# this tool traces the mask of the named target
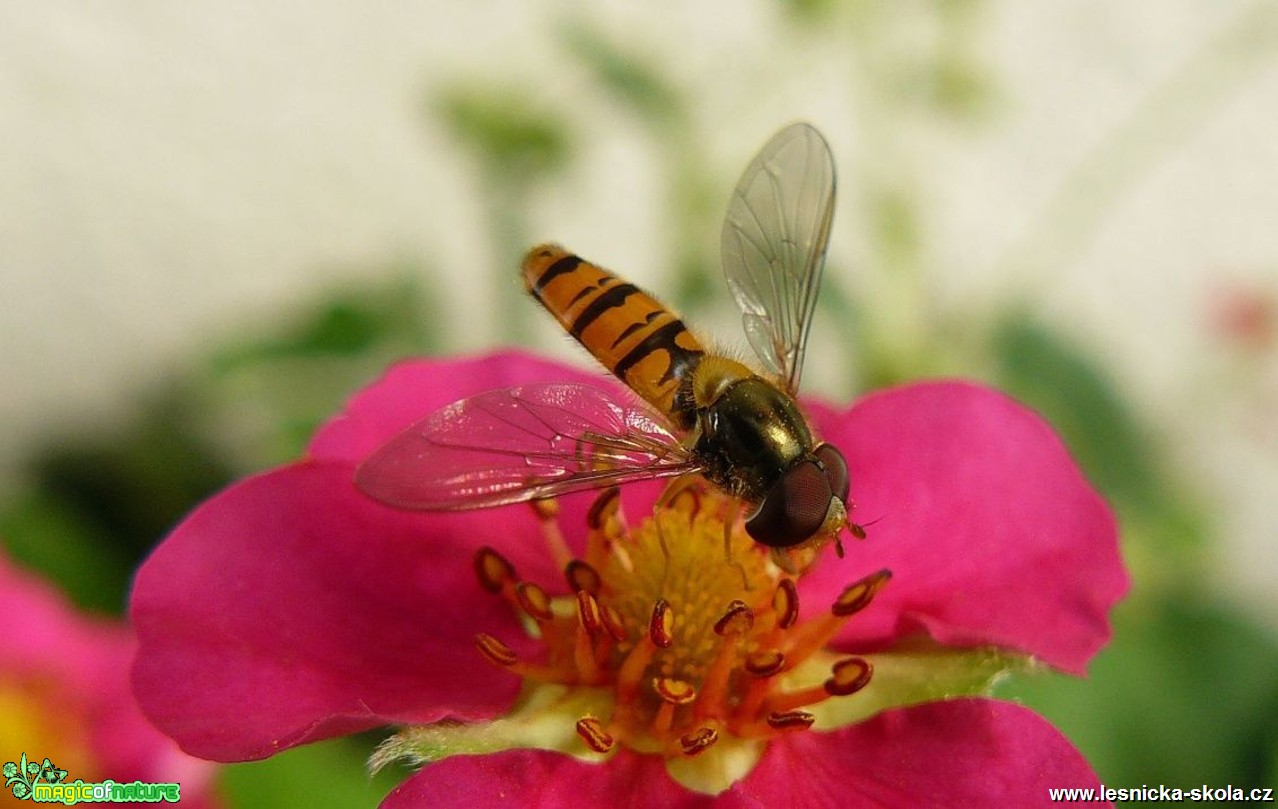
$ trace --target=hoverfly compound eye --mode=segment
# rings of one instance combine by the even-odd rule
[[[850,491],[850,476],[847,463],[841,452],[831,444],[826,443],[820,445],[813,453],[823,470],[832,492],[846,505]]]
[[[805,460],[790,468],[769,490],[757,509],[745,522],[747,533],[756,541],[768,546],[781,548],[793,546],[809,539],[820,529],[826,518],[833,495],[826,473],[812,460]]]

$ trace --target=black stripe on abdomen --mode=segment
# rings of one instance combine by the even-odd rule
[[[578,316],[572,324],[569,330],[573,337],[580,339],[584,331],[596,320],[611,309],[624,305],[626,299],[633,294],[641,294],[639,289],[630,283],[619,283],[598,295]]]
[[[531,289],[532,293],[540,300],[542,290],[552,282],[558,276],[572,273],[584,261],[578,256],[570,254],[559,259],[549,266],[536,280]]]
[[[624,380],[628,371],[652,353],[664,349],[670,356],[670,364],[658,383],[662,384],[678,377],[682,377],[695,366],[704,352],[700,350],[690,350],[680,347],[676,342],[677,338],[688,330],[681,320],[675,319],[669,323],[655,330],[641,341],[619,360],[613,371],[615,375]]]

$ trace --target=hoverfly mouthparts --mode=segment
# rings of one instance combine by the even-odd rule
[[[552,244],[533,247],[521,269],[527,291],[575,338],[649,407],[634,406],[592,386],[549,383],[489,392],[456,403],[412,426],[365,462],[357,473],[357,484],[369,495],[398,508],[441,510],[489,507],[654,478],[700,475],[753,509],[745,524],[752,539],[774,548],[789,549],[811,540],[836,539],[841,528],[860,529],[846,518],[850,508],[848,466],[840,450],[815,438],[796,401],[809,328],[819,289],[834,209],[835,173],[831,151],[818,130],[799,122],[779,131],[748,165],[731,196],[720,242],[726,282],[741,311],[746,336],[760,363],[760,372],[708,349],[672,310],[615,274]]]

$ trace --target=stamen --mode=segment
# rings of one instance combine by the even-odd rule
[[[519,604],[527,614],[540,623],[551,621],[554,617],[551,607],[551,600],[544,590],[535,584],[528,582],[521,582],[515,586],[515,593]]]
[[[774,729],[782,731],[804,730],[810,727],[815,721],[815,716],[805,711],[795,710],[794,711],[776,712],[769,714],[766,720],[767,724]]]
[[[601,723],[593,717],[584,717],[576,722],[576,732],[593,751],[602,754],[610,752],[616,744],[614,737],[606,731]]]
[[[583,561],[575,559],[569,563],[565,570],[566,579],[571,589],[575,591],[585,591],[597,596],[601,585],[601,577],[594,567]]]
[[[643,679],[643,674],[658,649],[650,634],[641,635],[641,642],[636,644],[617,669],[616,676],[617,702],[620,709],[633,703]]]
[[[573,556],[558,524],[559,507],[557,501],[550,499],[537,499],[529,501],[531,506],[541,523],[542,531],[553,559],[561,566],[566,566]]]
[[[769,649],[753,653],[746,658],[743,667],[747,672],[756,677],[763,678],[772,677],[782,670],[786,662],[786,657],[781,651],[774,649]]]
[[[532,508],[540,520],[544,521],[555,520],[559,515],[560,511],[558,502],[552,498],[543,498],[529,501]]]
[[[484,657],[497,666],[505,668],[515,665],[518,661],[516,653],[506,645],[496,638],[486,633],[478,633],[475,637],[474,641],[477,648]]]
[[[669,648],[674,642],[673,630],[674,626],[674,618],[669,603],[664,599],[659,599],[654,605],[649,625],[649,635],[654,645],[661,649]]]
[[[588,529],[597,530],[604,528],[606,523],[619,511],[620,488],[613,486],[601,492],[588,509],[586,518]]]
[[[789,578],[783,578],[778,584],[773,599],[773,609],[777,616],[777,625],[782,629],[788,629],[798,620],[799,604],[797,590],[793,580]]]
[[[653,678],[652,687],[662,701],[653,720],[653,730],[659,738],[668,734],[672,726],[676,707],[692,703],[697,697],[697,691],[693,686],[685,681],[667,677]]]
[[[485,546],[478,549],[474,558],[474,570],[481,587],[487,591],[494,594],[500,593],[505,585],[516,578],[516,572],[514,566],[500,554],[491,548]]]
[[[602,626],[602,619],[598,602],[588,591],[578,591],[576,595],[578,606],[578,613],[581,627],[590,635],[596,634]]]
[[[831,609],[834,615],[840,617],[847,617],[852,615],[868,606],[874,596],[891,578],[891,570],[883,569],[860,580],[847,587],[836,600]]]
[[[721,637],[731,634],[738,634],[748,632],[754,624],[754,613],[745,603],[739,600],[734,600],[729,605],[723,616],[714,624],[713,631]]]
[[[600,614],[604,628],[613,639],[619,642],[628,639],[628,633],[622,617],[618,610],[614,607],[610,605],[602,605]]]
[[[677,705],[687,704],[696,699],[697,691],[693,686],[685,681],[668,677],[659,677],[653,679],[653,687],[656,692],[665,702]]]
[[[679,742],[683,754],[690,757],[695,756],[712,746],[718,739],[718,733],[715,729],[708,727],[702,727],[693,732],[680,737]]]
[[[593,638],[603,626],[597,601],[588,592],[577,592],[578,618],[581,631],[577,632],[573,646],[573,662],[581,682],[591,684],[606,681],[607,673],[596,656]]]
[[[825,681],[823,685],[826,692],[832,696],[847,696],[862,690],[871,680],[873,671],[872,666],[869,662],[861,658],[851,657],[837,662],[832,669],[833,676]]]
[[[729,686],[732,670],[739,657],[740,638],[751,630],[754,624],[754,612],[742,601],[734,599],[713,627],[714,633],[724,639],[719,648],[702,682],[702,694],[697,707],[697,719],[703,719],[713,715],[717,716],[726,712],[725,700]]]

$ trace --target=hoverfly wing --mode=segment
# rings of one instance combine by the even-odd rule
[[[834,210],[835,170],[831,150],[822,135],[808,123],[795,123],[778,132],[749,164],[732,194],[722,232],[721,251],[727,283],[743,315],[744,330],[753,349],[768,370],[777,375],[792,394],[798,390],[807,338],[821,280]]]
[[[601,389],[581,384],[533,384],[487,392],[449,405],[399,434],[365,461],[356,472],[356,483],[363,492],[390,506],[418,510],[458,510],[503,505],[640,480],[685,474],[700,469],[675,437],[641,408],[620,402]]]

